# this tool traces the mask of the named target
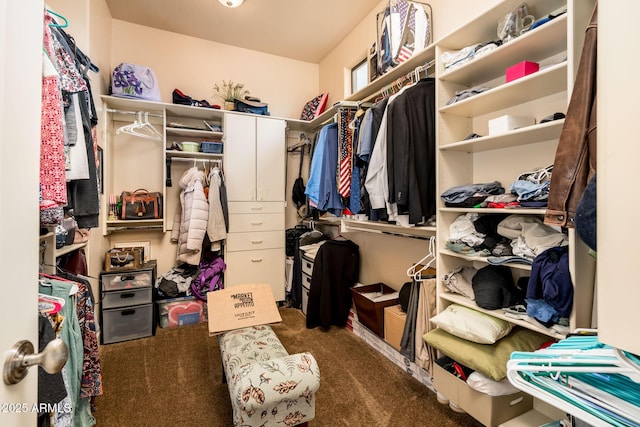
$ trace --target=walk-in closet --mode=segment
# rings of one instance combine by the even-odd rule
[[[635,163],[633,58],[628,47],[640,36],[633,21],[640,8],[635,3],[588,0],[430,0],[328,0],[305,4],[291,0],[37,0],[0,6],[2,69],[0,73],[0,183],[4,308],[0,315],[4,353],[3,384],[0,388],[0,426],[111,426],[136,425],[273,426],[640,426],[640,347],[633,331],[638,293],[633,285],[635,204],[628,187],[639,178]]]

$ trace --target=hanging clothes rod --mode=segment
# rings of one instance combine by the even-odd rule
[[[186,157],[171,157],[167,159],[173,161],[186,161],[193,162],[200,161],[214,163],[218,164],[222,164],[222,159],[212,159],[199,157],[195,158],[195,157],[190,158]]]
[[[426,72],[427,70],[435,65],[435,59],[428,62],[423,65],[417,67],[413,70],[395,80],[394,82],[389,84],[385,86],[377,93],[366,99],[376,99],[381,96],[384,97],[388,96],[394,93],[404,85],[404,83],[408,81],[417,82],[420,78],[421,73]]]
[[[136,115],[140,113],[145,113],[146,116],[151,117],[163,118],[164,116],[163,115],[150,113],[143,111],[132,111],[122,110],[112,109],[108,109],[105,111],[112,113],[125,114],[132,115]]]

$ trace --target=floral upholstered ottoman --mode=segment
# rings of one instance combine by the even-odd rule
[[[289,355],[270,326],[262,325],[228,331],[219,337],[224,373],[227,380],[232,406],[235,426],[291,426],[305,424],[315,416],[315,395],[320,383],[320,373],[316,360],[309,352]]]

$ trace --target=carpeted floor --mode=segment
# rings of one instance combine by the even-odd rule
[[[155,337],[101,346],[101,357],[104,394],[97,398],[97,427],[123,426],[232,426],[232,417],[227,385],[223,383],[220,353],[216,337],[209,337],[206,323],[171,329],[158,329]],[[437,402],[435,394],[348,330],[333,327],[328,331],[306,329],[305,318],[299,310],[281,307],[282,323],[273,326],[281,341],[290,353],[310,351],[319,363],[321,374],[321,383],[316,402],[316,418],[309,423],[310,427],[329,426],[481,426],[472,417],[453,412],[448,407]]]

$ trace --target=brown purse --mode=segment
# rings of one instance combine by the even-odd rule
[[[127,220],[154,219],[162,219],[162,195],[158,192],[150,192],[144,189],[139,189],[132,192],[124,191],[121,196],[122,205],[121,214],[121,220]]]

